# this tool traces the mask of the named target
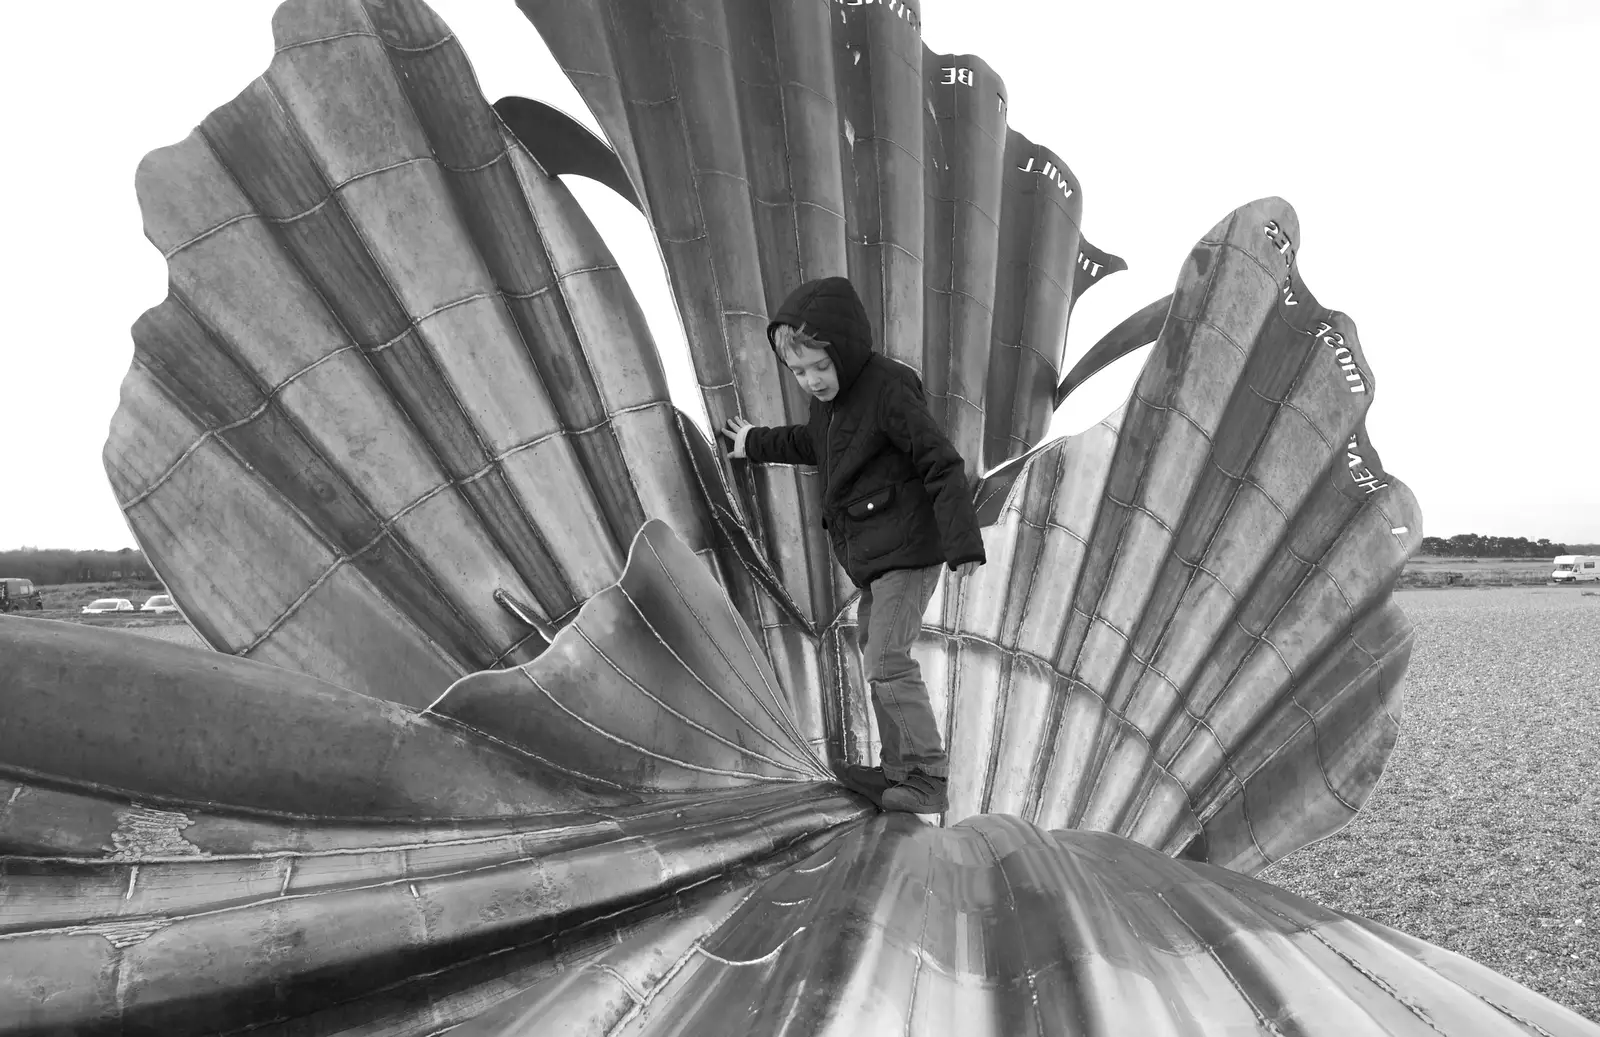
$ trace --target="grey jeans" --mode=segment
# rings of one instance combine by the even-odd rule
[[[876,579],[862,592],[858,607],[857,641],[881,737],[881,762],[887,779],[901,782],[912,768],[940,778],[948,776],[948,760],[919,666],[910,652],[920,630],[923,614],[938,584],[940,565],[925,568],[889,571]]]

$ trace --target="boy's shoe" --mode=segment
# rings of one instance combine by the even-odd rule
[[[923,814],[936,814],[948,811],[947,778],[928,775],[918,770],[912,770],[902,782],[894,785],[882,794],[881,805],[883,810]]]
[[[885,774],[881,767],[869,767],[862,765],[846,765],[835,772],[841,784],[853,791],[867,797],[877,806],[882,807],[881,799],[884,793],[894,784]]]

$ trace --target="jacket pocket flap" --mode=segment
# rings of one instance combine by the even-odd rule
[[[892,484],[847,502],[844,506],[847,515],[853,519],[864,519],[876,516],[886,510],[894,499],[895,488]]]

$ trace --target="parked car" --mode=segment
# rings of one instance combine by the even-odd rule
[[[8,612],[26,608],[42,609],[42,594],[29,579],[19,578],[0,578],[0,613]]]
[[[140,612],[150,612],[158,614],[166,614],[175,613],[179,610],[172,600],[171,596],[166,594],[150,596],[140,607]]]
[[[134,612],[135,608],[129,599],[118,599],[108,598],[95,600],[82,608],[82,614],[96,614],[122,612]]]
[[[1554,558],[1554,570],[1551,576],[1552,581],[1558,583],[1571,583],[1600,581],[1600,559],[1595,556],[1577,555],[1565,555]]]

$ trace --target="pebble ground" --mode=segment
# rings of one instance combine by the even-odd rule
[[[1381,781],[1355,820],[1331,837],[1275,864],[1259,877],[1333,909],[1360,914],[1477,961],[1600,1023],[1600,588],[1542,588],[1403,590],[1396,597],[1416,626],[1415,648],[1407,675],[1400,741]]]

